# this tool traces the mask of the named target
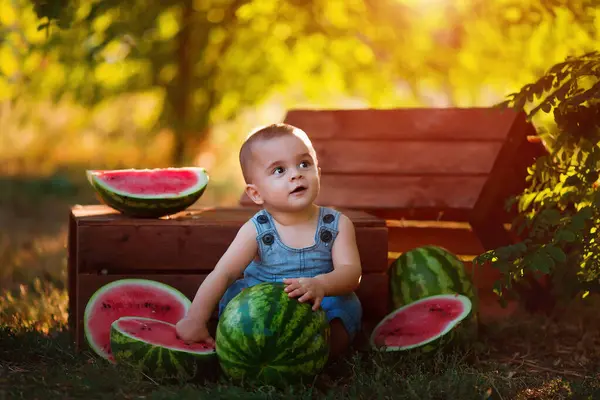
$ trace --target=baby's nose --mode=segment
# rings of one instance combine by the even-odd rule
[[[302,176],[300,171],[298,169],[294,168],[291,172],[291,179],[296,179]]]

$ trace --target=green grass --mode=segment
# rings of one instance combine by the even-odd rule
[[[43,334],[37,331],[24,329],[17,331],[4,328],[0,330],[0,380],[4,385],[6,398],[49,399],[79,398],[144,399],[200,399],[204,398],[243,399],[311,399],[315,398],[332,399],[514,399],[598,398],[600,387],[594,379],[568,379],[564,377],[535,374],[511,376],[506,367],[496,363],[474,366],[471,353],[439,355],[428,358],[412,355],[390,354],[383,355],[366,352],[354,352],[349,357],[332,364],[310,385],[279,390],[269,387],[252,387],[233,384],[221,375],[206,381],[186,384],[159,385],[144,376],[126,368],[109,364],[87,351],[75,353],[70,343],[70,337],[66,331]]]
[[[355,350],[346,358],[328,366],[313,384],[282,391],[267,387],[260,388],[236,385],[222,376],[204,382],[176,385],[157,385],[151,380],[123,367],[111,365],[86,350],[75,352],[69,332],[64,329],[68,318],[66,275],[66,225],[69,205],[95,202],[93,194],[81,175],[79,179],[66,176],[43,178],[0,178],[0,309],[0,399],[68,399],[72,398],[107,399],[342,399],[487,399],[494,400],[523,399],[600,398],[600,318],[592,298],[572,310],[563,310],[557,319],[526,315],[503,325],[488,326],[469,352],[426,358],[397,354],[381,355]]]

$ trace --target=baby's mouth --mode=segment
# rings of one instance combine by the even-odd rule
[[[305,186],[300,186],[296,187],[291,193],[290,191],[290,194],[294,194],[303,192],[307,189],[306,188]]]

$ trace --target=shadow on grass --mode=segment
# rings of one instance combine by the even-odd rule
[[[254,387],[234,384],[222,375],[201,383],[159,384],[123,366],[109,364],[86,350],[75,354],[67,331],[54,331],[47,335],[25,329],[17,330],[0,327],[0,382],[6,382],[8,398],[90,398],[215,399],[417,399],[421,400],[430,399],[548,399],[571,398],[593,399],[600,394],[597,383],[581,380],[570,380],[565,377],[552,377],[537,375],[508,378],[502,368],[489,365],[484,369],[468,363],[465,354],[459,353],[426,357],[418,355],[392,354],[380,354],[368,352],[355,352],[347,358],[331,364],[311,384],[278,390],[271,387]]]

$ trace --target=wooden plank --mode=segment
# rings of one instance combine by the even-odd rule
[[[526,167],[535,161],[535,157],[539,155],[543,149],[543,145],[536,143],[530,143],[526,137],[535,134],[535,128],[526,121],[525,113],[519,113],[495,161],[488,179],[483,186],[479,197],[473,206],[473,211],[469,222],[478,236],[485,249],[491,249],[510,244],[511,238],[507,231],[501,225],[509,220],[504,208],[504,203],[510,194],[516,194],[519,188],[524,188],[525,178],[527,174]]]
[[[212,270],[237,233],[237,229],[229,226],[197,226],[117,225],[107,225],[87,226],[79,226],[78,271],[82,272],[97,273],[104,270],[108,273],[115,273],[134,270],[160,270],[176,272],[195,270],[196,271],[208,271]]]
[[[76,205],[71,211],[79,226],[90,225],[103,225],[107,224],[114,225],[159,226],[193,226],[197,225],[228,226],[240,227],[258,211],[259,207],[192,207],[179,213],[166,217],[156,219],[128,217],[105,205]],[[341,209],[352,221],[356,227],[368,227],[385,226],[385,222],[379,218],[359,210]]]
[[[398,208],[393,205],[383,207],[376,205],[364,206],[360,210],[382,220],[397,219],[402,219],[426,221],[468,221],[470,217],[471,211],[469,208],[424,207],[410,207]],[[241,194],[239,202],[240,206],[245,207],[259,209],[245,193]]]
[[[185,295],[192,300],[201,282],[205,279],[206,275],[199,274],[159,275],[155,274],[145,275],[134,274],[112,275],[78,274],[77,279],[77,291],[76,295],[77,309],[75,314],[77,319],[76,323],[77,327],[74,331],[76,349],[81,349],[81,347],[87,344],[84,335],[84,316],[85,308],[90,297],[101,287],[116,280],[130,278],[141,278],[155,280],[169,285],[179,290]]]
[[[337,138],[363,140],[403,140],[462,141],[466,140],[501,141],[505,139],[516,116],[515,111],[481,107],[483,108],[428,108],[380,109],[316,110],[296,109],[288,112],[284,121],[305,130],[311,139],[328,139]]]
[[[321,178],[321,191],[316,201],[320,205],[334,205],[338,207],[359,209],[382,208],[408,209],[421,207],[445,209],[471,209],[478,197],[486,178],[476,176],[430,177],[382,176],[374,175],[326,175]]]
[[[377,207],[373,206],[363,208],[362,210],[379,218],[386,220],[400,220],[439,221],[448,221],[467,222],[470,216],[470,209],[466,208],[460,209],[450,209],[443,207],[418,207],[394,208],[393,206],[383,207]]]
[[[430,227],[423,228],[409,227],[388,227],[388,251],[393,252],[405,252],[420,246],[431,245],[441,246],[456,254],[462,254],[471,255],[480,254],[484,252],[483,248],[477,237],[471,229],[449,229]]]
[[[355,291],[360,300],[363,310],[363,321],[376,321],[378,322],[388,314],[389,310],[389,286],[387,274],[383,273],[369,273],[362,276],[359,288]]]
[[[358,248],[363,272],[367,273],[376,272],[383,272],[387,270],[388,236],[388,228],[359,228],[355,230],[357,246]]]
[[[450,209],[444,206],[434,207],[422,207],[417,205],[412,207],[406,207],[398,208],[393,204],[388,204],[385,206],[378,206],[377,204],[361,207],[360,210],[372,215],[383,220],[393,219],[424,220],[451,221],[468,221],[470,217],[471,208],[458,208]],[[254,203],[244,194],[242,194],[239,201],[240,205],[246,207],[252,207]]]
[[[359,173],[363,174],[422,175],[484,175],[490,172],[501,146],[502,142],[451,142],[447,143],[439,142],[413,141],[409,142],[387,141],[372,142],[366,143],[354,140],[314,140],[313,144],[317,153],[323,176],[330,174],[344,174]]]
[[[78,241],[77,255],[78,263],[77,268],[79,272],[92,273],[120,273],[130,271],[163,271],[167,273],[188,272],[210,272],[230,245],[242,223],[240,220],[238,225],[171,225],[136,225],[135,223],[114,225],[106,223],[102,224],[84,225],[77,227]],[[364,271],[382,271],[386,269],[387,251],[387,227],[356,227],[357,243]]]

